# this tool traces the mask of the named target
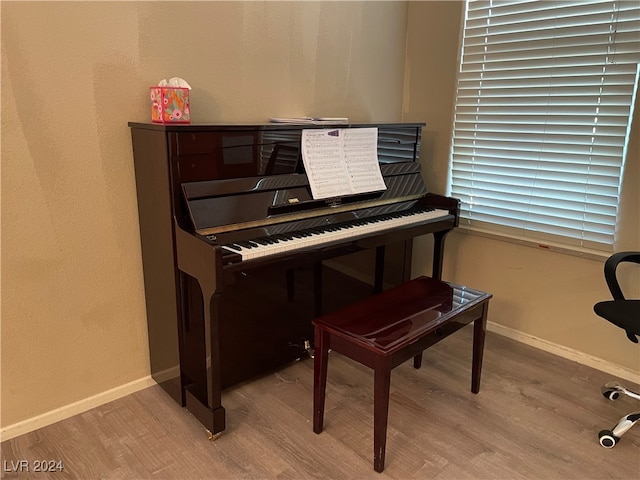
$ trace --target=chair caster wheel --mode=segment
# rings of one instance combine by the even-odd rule
[[[616,436],[609,430],[603,430],[598,433],[600,443],[603,447],[608,448],[612,448],[619,442],[620,438]]]
[[[612,401],[618,399],[621,393],[617,390],[605,389],[602,393],[604,397]]]

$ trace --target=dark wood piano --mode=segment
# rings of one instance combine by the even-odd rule
[[[433,276],[440,279],[445,235],[458,225],[459,201],[427,192],[419,161],[422,123],[336,125],[335,128],[378,127],[378,160],[387,190],[324,200],[312,199],[299,148],[303,128],[333,128],[329,126],[278,124],[250,125],[165,125],[130,123],[135,167],[152,377],[178,402],[187,409],[214,435],[225,429],[225,412],[220,400],[222,390],[304,356],[313,343],[311,319],[410,278],[412,238],[426,234],[434,234]]]

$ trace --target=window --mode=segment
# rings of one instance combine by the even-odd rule
[[[609,252],[613,250],[621,180],[632,113],[638,82],[640,55],[640,3],[636,1],[488,1],[467,1],[457,88],[451,158],[451,195],[462,201],[461,226],[549,245],[559,245],[572,250]]]

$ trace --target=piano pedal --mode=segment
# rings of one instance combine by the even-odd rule
[[[302,355],[295,359],[299,361],[303,359],[305,352],[309,358],[314,359],[314,350],[311,346],[310,341],[304,338],[301,338],[301,343],[296,343],[290,342],[287,346],[292,347],[302,351]]]
[[[305,339],[304,342],[304,348],[306,352],[312,360],[314,357],[314,350],[311,346],[310,341]]]

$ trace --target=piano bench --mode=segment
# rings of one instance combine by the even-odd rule
[[[483,292],[426,277],[420,277],[313,320],[315,335],[313,417],[313,431],[321,434],[323,426],[328,354],[332,350],[373,369],[374,373],[374,470],[382,472],[384,467],[391,370],[413,356],[415,369],[421,366],[422,353],[425,349],[472,322],[474,323],[471,391],[477,394],[479,390],[488,305],[491,295]]]

